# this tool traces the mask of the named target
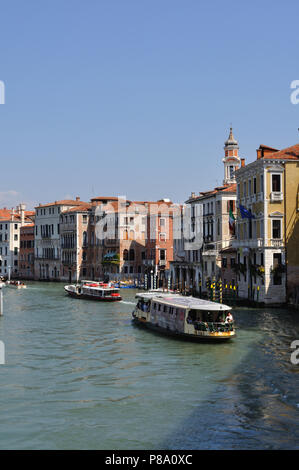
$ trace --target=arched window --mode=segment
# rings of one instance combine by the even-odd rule
[[[125,261],[129,259],[129,254],[127,249],[126,248],[123,252],[123,260],[125,260]]]
[[[123,232],[123,240],[128,240],[128,232],[129,231],[125,230]]]
[[[130,249],[129,254],[129,259],[130,261],[134,261],[135,259],[135,253],[134,249]]]
[[[134,230],[130,230],[130,235],[129,239],[132,240],[134,240],[135,239]]]
[[[83,246],[87,246],[87,233],[85,230],[83,233]]]

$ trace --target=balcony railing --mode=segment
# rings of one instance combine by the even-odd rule
[[[239,240],[236,239],[232,241],[232,246],[235,248],[240,248],[238,247],[245,248],[255,248],[270,247],[277,248],[282,247],[284,246],[283,239],[270,239],[266,240],[263,238],[255,238],[251,239]]]
[[[283,200],[283,193],[281,192],[271,192],[270,197],[271,202],[279,202]]]

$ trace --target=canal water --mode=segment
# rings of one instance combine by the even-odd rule
[[[135,290],[122,289],[123,301],[111,304],[73,299],[66,296],[62,284],[29,283],[26,290],[4,289],[4,315],[0,320],[0,340],[4,341],[6,350],[6,364],[0,366],[0,449],[262,449],[298,449],[299,435],[298,425],[299,415],[298,378],[299,366],[291,364],[291,342],[299,338],[299,313],[285,310],[237,308],[233,313],[238,325],[238,336],[227,344],[195,344],[164,337],[132,325],[130,317],[134,304]]]

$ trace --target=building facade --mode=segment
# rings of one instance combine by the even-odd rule
[[[54,280],[59,281],[62,277],[61,249],[60,228],[60,214],[65,211],[74,207],[79,207],[86,204],[77,197],[76,200],[63,200],[52,203],[40,205],[35,208],[35,255],[34,274],[36,280]]]
[[[224,165],[224,176],[223,185],[210,191],[201,192],[197,195],[192,192],[177,223],[179,230],[174,232],[183,234],[184,241],[179,241],[176,237],[174,243],[175,247],[174,260],[171,271],[174,286],[182,290],[186,289],[200,295],[206,291],[208,282],[221,277],[221,250],[230,246],[235,236],[235,230],[234,221],[236,217],[236,188],[235,171],[240,167],[239,147],[231,128],[229,136],[224,146],[225,155],[222,161]]]
[[[5,209],[0,210],[0,276],[7,278],[17,278],[19,275],[19,260],[20,238],[20,228],[28,224],[32,224],[34,217],[34,212],[26,211],[24,204],[20,204],[16,209],[9,210]]]
[[[257,151],[257,159],[253,162],[243,166],[236,173],[237,183],[238,205],[237,238],[235,245],[238,251],[238,274],[239,296],[267,304],[279,304],[287,302],[287,273],[290,273],[290,286],[298,284],[298,261],[297,256],[298,246],[296,242],[298,238],[298,217],[297,212],[299,176],[298,178],[299,149],[298,145],[281,150],[261,145]]]
[[[34,223],[25,225],[20,228],[20,237],[19,260],[19,277],[22,279],[34,279],[34,245],[35,231],[35,227]]]

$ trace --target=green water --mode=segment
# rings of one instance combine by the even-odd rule
[[[297,448],[299,404],[298,391],[298,366],[292,365],[290,359],[292,341],[299,338],[299,314],[284,310],[260,310],[238,309],[234,313],[238,328],[237,338],[226,344],[195,344],[171,339],[134,327],[131,322],[135,291],[128,289],[122,290],[123,301],[111,304],[73,299],[65,295],[62,284],[40,283],[29,283],[26,290],[4,289],[4,315],[0,320],[0,340],[4,341],[6,350],[6,364],[0,366],[0,449],[187,449]]]

